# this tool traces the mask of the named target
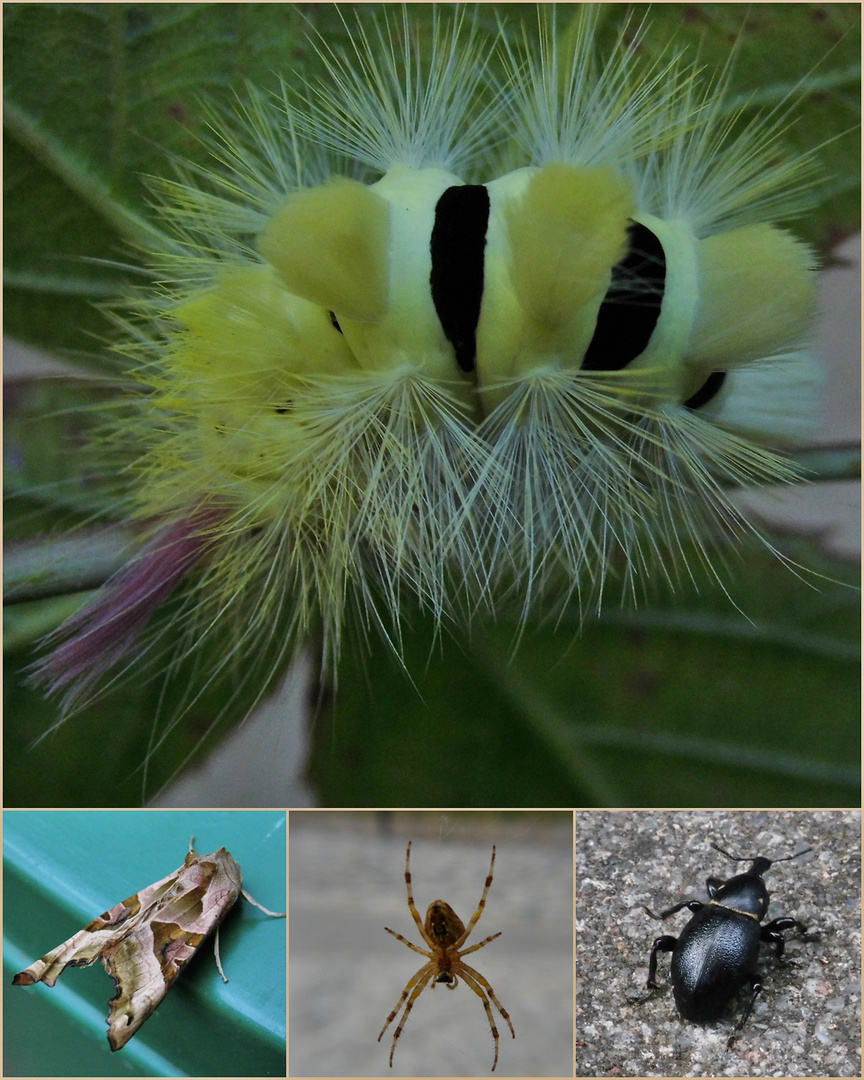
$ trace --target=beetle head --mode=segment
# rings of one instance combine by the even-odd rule
[[[732,855],[712,842],[710,846],[733,861],[743,861],[752,860],[752,865],[746,873],[736,875],[724,882],[710,877],[707,884],[710,899],[738,911],[754,916],[761,921],[767,912],[769,904],[769,895],[762,876],[775,862],[788,861],[808,852],[810,848],[805,849],[793,855],[774,860],[759,856],[738,857]]]

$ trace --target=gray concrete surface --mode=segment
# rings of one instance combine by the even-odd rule
[[[466,986],[426,988],[417,1000],[397,1044],[392,1072],[387,1066],[395,1020],[379,1043],[377,1037],[410,976],[426,961],[384,931],[385,925],[420,945],[419,936],[408,909],[403,875],[407,840],[412,839],[411,864],[415,900],[422,917],[432,899],[445,899],[466,924],[480,899],[493,845],[497,845],[495,871],[485,910],[468,944],[501,930],[502,936],[472,955],[469,962],[488,979],[514,1024],[515,1041],[499,1016],[500,1050],[496,1076],[573,1076],[573,987],[572,816],[568,813],[437,814],[429,813],[335,814],[300,811],[289,815],[289,1076],[490,1076],[494,1044],[481,1002]]]
[[[577,1076],[604,1077],[847,1077],[860,1076],[861,828],[859,811],[601,811],[577,813],[577,1041]],[[780,857],[811,845],[813,853],[769,869],[765,880],[772,897],[769,918],[791,914],[822,935],[820,942],[806,943],[790,934],[786,954],[796,966],[780,967],[765,949],[760,965],[766,986],[732,1052],[725,1045],[739,1012],[732,1008],[717,1024],[704,1026],[680,1021],[669,989],[642,1004],[652,941],[663,932],[677,936],[690,916],[683,910],[662,927],[640,911],[643,904],[660,911],[686,898],[705,899],[705,877],[730,877],[735,865],[707,846],[713,840],[737,856],[755,854]],[[669,986],[669,954],[659,956],[658,983]]]

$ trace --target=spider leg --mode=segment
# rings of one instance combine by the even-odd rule
[[[427,964],[416,972],[406,985],[396,1005],[388,1017],[376,1041],[380,1041],[384,1033],[389,1025],[396,1016],[409,993],[422,978],[434,973],[434,965]],[[401,1026],[397,1031],[401,1031]]]
[[[406,856],[405,879],[407,891],[408,905],[413,918],[422,938],[430,947],[434,947],[434,942],[431,941],[425,930],[423,922],[417,909],[414,901],[412,889],[412,882],[409,864],[411,842],[409,840],[406,851]]]
[[[430,959],[432,958],[432,954],[426,951],[421,949],[409,941],[399,933],[393,931],[389,928],[385,927],[385,930],[408,947],[414,951]]]
[[[485,907],[488,891],[493,879],[493,873],[496,849],[494,844],[493,847],[490,868],[479,904],[464,932],[458,940],[454,943],[453,948],[459,949],[462,943],[466,940],[482,914]]]
[[[462,977],[465,983],[481,1000],[487,1015],[487,1019],[494,1039],[494,1056],[493,1065],[491,1071],[494,1072],[497,1065],[499,1045],[499,1034],[487,997],[482,988],[471,976],[462,971]]]
[[[466,949],[460,951],[460,957],[473,952],[481,948],[496,938],[500,936],[502,932],[498,932],[491,935],[480,942]]]
[[[507,1023],[513,1037],[515,1040],[515,1033],[509,1015],[498,1000],[491,985],[479,972],[467,965],[460,964],[458,968],[464,979],[469,976],[476,980],[486,991],[489,997]]]
[[[403,1001],[407,996],[410,989],[411,993],[407,1000],[403,1011],[393,1035],[389,1059],[389,1065],[391,1069],[397,1041],[405,1026],[409,1014],[418,996],[432,981],[437,973],[437,967],[433,964],[429,964],[416,973],[409,982],[404,990],[399,1002],[385,1024],[378,1041],[399,1009]]]

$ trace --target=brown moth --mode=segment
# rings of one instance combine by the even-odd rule
[[[99,958],[115,983],[115,996],[109,1001],[108,1040],[112,1051],[120,1050],[149,1018],[205,939],[216,929],[215,954],[220,975],[227,982],[219,955],[218,926],[241,895],[270,916],[282,918],[287,914],[268,911],[242,888],[241,867],[224,847],[211,854],[200,855],[194,850],[192,837],[184,864],[171,874],[111,908],[73,936],[13,978],[13,985],[31,985],[41,981],[51,988],[67,966],[86,967]]]

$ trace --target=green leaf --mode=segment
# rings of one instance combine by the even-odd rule
[[[170,154],[201,162],[208,157],[200,140],[206,129],[205,101],[226,102],[248,82],[272,89],[280,73],[309,48],[299,35],[305,21],[297,8],[281,4],[82,4],[56,5],[22,4],[7,8],[4,26],[5,218],[6,330],[22,339],[53,348],[87,351],[98,364],[93,338],[104,338],[110,328],[93,301],[114,299],[127,292],[149,251],[165,249],[167,242],[149,207],[147,176],[173,175]]]
[[[617,608],[609,596],[601,618],[587,620],[580,634],[577,616],[570,612],[553,628],[522,635],[515,650],[516,631],[505,625],[477,628],[468,642],[446,636],[432,647],[433,628],[418,619],[405,644],[405,669],[401,669],[384,646],[372,641],[367,655],[345,657],[332,714],[318,721],[313,772],[325,805],[596,806],[792,806],[855,805],[859,797],[860,731],[860,620],[855,571],[823,564],[812,549],[795,550],[796,561],[848,582],[795,577],[775,556],[751,544],[734,567],[732,592],[747,618],[710,581],[653,599],[642,611]]]
[[[137,806],[147,802],[183,771],[199,763],[236,725],[246,712],[246,705],[234,703],[225,684],[209,685],[199,657],[186,657],[183,624],[165,614],[166,631],[159,634],[157,663],[147,668],[139,658],[118,682],[58,726],[58,703],[27,684],[28,669],[35,657],[31,637],[53,628],[90,594],[17,605],[4,612],[4,637],[12,647],[4,655],[4,796],[7,806]],[[252,694],[268,692],[273,668],[258,658],[243,657],[243,671],[231,670],[234,685],[253,682]],[[286,775],[293,766],[285,761]]]
[[[816,151],[818,185],[812,210],[788,224],[795,234],[812,243],[825,255],[840,239],[860,229],[860,131],[861,69],[860,8],[847,4],[680,4],[636,5],[634,21],[645,14],[649,24],[643,48],[650,54],[668,48],[670,42],[687,48],[686,57],[697,57],[706,77],[724,70],[734,49],[729,85],[729,110],[742,110],[733,130],[779,106],[781,113],[792,105],[782,142],[789,156]]]
[[[121,471],[128,460],[116,452],[110,457],[96,434],[102,418],[108,414],[119,416],[118,387],[86,378],[23,378],[6,383],[4,395],[4,486],[6,501],[5,535],[8,541],[62,528],[68,530],[95,517],[110,518],[121,504]]]

